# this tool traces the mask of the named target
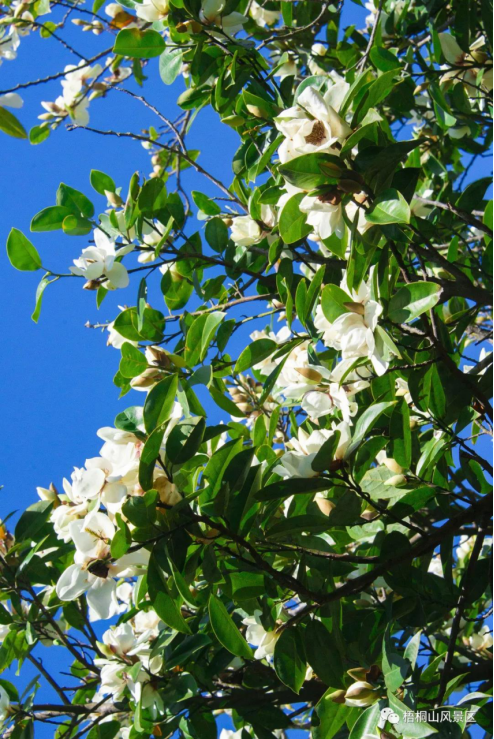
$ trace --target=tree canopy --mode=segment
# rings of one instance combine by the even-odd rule
[[[11,527],[7,516],[0,530],[0,713],[6,738],[29,739],[36,733],[61,739],[229,739],[345,739],[452,738],[491,732],[490,521],[492,469],[486,452],[492,431],[492,262],[493,210],[487,166],[492,140],[492,0],[370,0],[363,27],[341,23],[347,2],[257,0],[81,0],[13,0],[0,5],[0,61],[10,66],[36,33],[67,59],[60,71],[0,90],[0,131],[37,147],[64,126],[79,136],[131,139],[149,153],[149,171],[116,183],[111,172],[91,170],[84,193],[63,181],[23,234],[12,213],[6,252],[14,269],[41,274],[32,319],[38,322],[46,289],[56,301],[57,281],[68,280],[104,309],[107,292],[117,290],[123,307],[101,326],[117,360],[107,388],[130,404],[98,432],[101,453],[38,492],[39,497]],[[230,171],[207,171],[187,136],[208,109],[239,138]],[[116,94],[144,107],[149,123],[145,130],[99,127],[98,112]],[[57,79],[62,91],[29,125],[21,110],[24,95]],[[53,249],[73,249],[64,274],[50,267],[51,256],[35,246],[39,232],[53,232]],[[173,120],[147,76],[156,65],[182,112]],[[10,667],[31,661],[39,675],[22,693]],[[71,661],[69,676],[46,656],[47,645]],[[182,174],[189,168],[202,177],[203,189],[188,191]],[[209,146],[221,149],[221,135],[213,134]]]

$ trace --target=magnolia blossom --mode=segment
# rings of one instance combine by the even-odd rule
[[[469,642],[470,646],[473,650],[478,651],[486,650],[491,648],[493,644],[493,638],[491,630],[487,624],[484,624],[481,628],[479,632],[475,633],[469,637]]]
[[[200,14],[201,20],[206,23],[220,27],[227,35],[232,36],[241,30],[248,19],[240,13],[234,12],[221,16],[226,4],[226,0],[202,0],[202,6]]]
[[[81,256],[73,262],[76,267],[70,267],[70,271],[76,275],[81,276],[90,281],[105,277],[104,286],[108,289],[125,288],[129,283],[129,277],[125,266],[116,259],[132,250],[134,246],[128,245],[115,250],[115,242],[99,229],[95,229],[93,233],[95,245],[83,249]]]
[[[334,460],[343,459],[351,439],[350,425],[343,421],[331,429],[316,429],[309,434],[300,427],[298,431],[298,438],[292,438],[287,444],[294,450],[286,452],[281,458],[280,463],[272,470],[284,478],[311,478],[319,475],[312,467],[312,463],[322,445],[338,431],[340,435],[337,448],[334,453]]]
[[[18,109],[23,106],[23,100],[19,94],[15,93],[7,93],[0,96],[0,107],[8,107]]]
[[[266,234],[261,227],[261,225],[249,215],[243,216],[236,216],[233,220],[231,227],[231,239],[239,246],[247,247],[257,243],[262,240]],[[276,217],[274,211],[270,206],[263,204],[261,207],[261,217],[262,221],[268,228],[272,228],[276,222]]]
[[[300,155],[317,152],[330,152],[337,153],[334,144],[343,142],[352,131],[344,120],[336,112],[340,107],[348,87],[347,83],[342,82],[332,85],[323,97],[319,91],[312,87],[306,87],[299,96],[297,105],[282,112],[275,120],[276,127],[285,136],[285,140],[281,145],[278,151],[280,161],[284,163]]]
[[[477,93],[477,76],[480,69],[475,64],[483,65],[490,64],[489,68],[484,72],[481,82],[481,87],[487,92],[491,92],[493,88],[493,72],[492,61],[482,49],[485,45],[485,39],[481,36],[471,46],[469,52],[465,52],[450,33],[443,32],[438,34],[442,52],[447,62],[456,68],[445,73],[442,78],[442,83],[453,83],[458,80],[462,81],[468,94],[473,98]]]
[[[79,125],[86,126],[89,122],[89,114],[87,109],[89,105],[89,97],[84,93],[89,82],[99,76],[103,71],[103,67],[98,64],[90,67],[81,60],[78,66],[68,65],[64,68],[65,76],[61,83],[63,92],[61,96],[57,97],[54,103],[42,101],[41,105],[48,112],[38,117],[43,120],[49,120],[55,117],[70,115],[71,119]]]
[[[3,59],[12,60],[16,58],[17,54],[17,50],[20,44],[19,34],[17,30],[13,25],[8,31],[0,28],[0,64],[2,63]]]
[[[275,11],[267,10],[259,4],[256,0],[252,0],[249,9],[249,14],[255,21],[258,25],[265,26],[270,26],[275,24],[279,20],[280,16],[279,11]]]
[[[71,538],[76,548],[74,563],[63,572],[57,583],[56,590],[58,596],[61,600],[70,601],[85,593],[90,610],[90,619],[95,620],[112,618],[118,611],[115,577],[134,576],[139,573],[139,569],[147,564],[150,553],[143,549],[113,561],[110,554],[110,545],[115,532],[115,528],[109,517],[102,513],[93,511],[82,520],[73,521],[69,526]]]
[[[4,688],[0,686],[0,721],[4,721],[9,713],[10,701],[8,694]]]
[[[257,647],[254,654],[255,659],[271,658],[274,653],[275,646],[280,634],[275,631],[266,631],[256,616],[256,615],[243,619],[243,624],[247,626],[246,635],[246,641]]]
[[[250,334],[250,339],[253,341],[257,341],[263,339],[269,339],[280,345],[289,340],[291,336],[291,332],[288,326],[283,326],[276,334],[272,331],[255,331]],[[268,357],[254,365],[254,369],[259,371],[263,375],[269,375],[281,360],[273,361],[271,357]]]
[[[302,200],[299,207],[301,211],[307,214],[307,223],[313,227],[316,239],[327,239],[333,234],[341,238],[349,232],[346,226],[344,212],[345,210],[347,221],[353,223],[357,217],[357,229],[361,234],[372,225],[365,220],[365,210],[359,207],[355,202],[351,201],[343,205],[341,201],[341,192],[333,189],[319,195],[306,195]]]
[[[145,21],[152,22],[158,21],[164,19],[168,14],[170,5],[169,0],[143,0],[143,3],[136,3],[135,8],[136,15]]]
[[[361,357],[367,357],[371,360],[374,370],[378,375],[382,375],[386,371],[388,364],[382,357],[376,344],[374,333],[376,329],[379,316],[382,312],[382,306],[370,297],[370,288],[362,282],[357,291],[351,291],[348,312],[343,313],[331,323],[324,315],[321,305],[317,306],[314,325],[323,334],[322,339],[324,344],[342,352],[342,359],[357,359]],[[345,276],[341,283],[341,288],[348,292]]]

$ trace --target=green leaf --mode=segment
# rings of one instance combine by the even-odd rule
[[[173,629],[181,633],[188,634],[192,633],[189,626],[183,617],[177,605],[173,599],[168,593],[162,591],[155,594],[153,601],[153,608],[161,619],[169,626]]]
[[[327,490],[331,485],[331,481],[313,477],[307,479],[299,478],[295,478],[284,480],[268,485],[255,494],[256,499],[262,501],[267,501],[287,498],[296,494],[308,494]]]
[[[391,457],[395,459],[403,468],[408,469],[411,463],[412,445],[410,422],[410,415],[408,403],[403,399],[394,409],[390,421]]]
[[[160,453],[161,444],[163,439],[164,431],[164,427],[159,427],[151,433],[142,450],[139,467],[139,483],[144,491],[150,490],[153,486],[154,471],[157,459]]]
[[[106,191],[113,193],[116,191],[116,187],[115,183],[111,177],[103,172],[98,170],[93,169],[90,173],[90,182],[93,188],[100,194],[106,197]]]
[[[279,223],[280,234],[283,240],[287,244],[292,244],[304,238],[312,231],[312,227],[306,224],[307,215],[301,212],[299,207],[301,200],[305,197],[305,193],[299,193],[290,198],[281,211]]]
[[[243,350],[236,363],[234,369],[234,374],[241,373],[270,356],[278,346],[276,342],[270,339],[258,339],[253,342]]]
[[[72,213],[70,209],[63,206],[51,206],[42,210],[33,217],[30,226],[30,230],[33,232],[41,232],[61,229],[64,219]]]
[[[132,58],[145,59],[149,59],[160,55],[164,52],[166,45],[164,40],[160,33],[154,30],[150,29],[143,31],[137,28],[119,30],[112,52],[119,55]]]
[[[156,384],[148,394],[145,402],[143,414],[145,429],[148,434],[169,419],[173,409],[176,398],[178,386],[178,375],[174,374],[167,377]]]
[[[58,276],[51,280],[47,278],[49,276],[44,276],[38,285],[36,292],[35,308],[31,316],[32,320],[36,323],[38,322],[41,310],[44,291],[49,284],[58,280]]]
[[[393,69],[382,74],[370,84],[364,93],[358,105],[351,123],[352,130],[361,122],[369,110],[375,107],[386,98],[389,93],[393,90],[397,83],[396,79],[399,75],[399,71]]]
[[[252,659],[252,652],[248,644],[234,623],[222,601],[211,593],[208,606],[210,620],[212,628],[218,640],[228,651],[237,656],[247,659]]]
[[[82,218],[72,214],[70,214],[63,220],[62,227],[64,233],[75,236],[86,235],[92,231],[93,227],[92,223],[88,219]]]
[[[394,407],[397,401],[391,401],[374,404],[367,408],[359,418],[355,426],[354,431],[350,445],[347,450],[345,457],[350,456],[363,440],[368,432],[371,430],[381,415],[389,409]]]
[[[304,632],[304,641],[306,657],[309,664],[319,678],[329,686],[335,689],[339,689],[344,687],[343,679],[343,668],[340,655],[333,637],[321,621],[314,619],[308,623]]]
[[[7,254],[12,266],[21,271],[35,271],[41,268],[42,265],[40,257],[36,249],[33,245],[21,231],[12,227],[7,240]]]
[[[17,542],[33,540],[37,533],[49,518],[53,505],[52,501],[38,501],[30,506],[24,511],[16,524],[14,534]]]
[[[193,457],[198,451],[203,439],[206,427],[206,420],[202,417],[190,417],[174,426],[166,442],[166,453],[172,464],[183,464]]]
[[[164,84],[171,85],[179,75],[182,67],[183,49],[181,48],[175,48],[167,48],[161,53],[159,61],[159,70],[160,76]]]
[[[321,153],[313,153],[297,157],[278,167],[279,172],[287,182],[301,189],[308,191],[322,185],[329,184],[337,179],[345,168],[344,164],[337,156]]]
[[[353,726],[348,739],[368,739],[377,735],[377,727],[380,717],[380,710],[379,703],[375,703],[375,704],[366,709],[358,718]]]
[[[296,627],[290,627],[283,630],[275,645],[274,654],[274,668],[279,679],[292,690],[298,694],[304,684],[307,667],[305,660],[303,644],[299,631]]]
[[[229,238],[228,233],[228,229],[225,223],[219,218],[213,218],[207,222],[205,228],[205,234],[207,242],[212,249],[220,253],[227,247]]]
[[[91,201],[81,192],[61,182],[57,191],[56,198],[57,205],[66,207],[74,215],[79,216],[83,216],[86,218],[91,218],[94,214],[94,207]]]
[[[338,286],[334,284],[330,284],[325,286],[321,294],[321,308],[327,320],[332,323],[341,315],[348,312],[346,305],[352,302],[352,300],[350,296]]]
[[[397,323],[407,323],[413,320],[423,313],[434,307],[439,301],[442,289],[440,285],[432,282],[418,281],[409,284],[400,288],[396,294],[392,297],[389,304],[388,315],[389,319]]]
[[[410,640],[407,645],[404,654],[405,659],[409,661],[412,669],[414,670],[417,659],[419,653],[420,643],[422,635],[422,631],[418,631]]]
[[[312,469],[318,472],[328,470],[330,465],[334,458],[334,454],[338,446],[340,438],[340,432],[336,431],[321,446],[311,464]]]
[[[129,527],[119,514],[116,515],[116,520],[118,527],[116,532],[111,542],[111,554],[113,558],[118,559],[126,554],[132,543],[132,536]]]
[[[326,692],[317,705],[312,715],[311,724],[311,733],[312,739],[332,739],[339,731],[347,719],[352,709],[343,704],[337,703],[332,699],[333,689],[331,689]]]
[[[212,216],[218,215],[221,211],[220,206],[213,200],[204,194],[198,191],[192,191],[192,196],[195,203],[200,210],[207,215]]]
[[[46,125],[33,126],[35,127],[30,129],[29,134],[29,140],[32,145],[36,145],[40,144],[48,138],[50,134],[50,128]]]
[[[393,188],[389,188],[382,192],[373,203],[371,209],[365,212],[365,217],[368,222],[381,225],[401,223],[410,223],[410,206],[400,192]]]
[[[139,406],[132,406],[117,415],[114,421],[115,428],[133,433],[141,433],[140,427],[143,425],[143,409]]]
[[[390,635],[390,628],[388,625],[383,641],[383,657],[382,666],[385,683],[388,690],[394,693],[402,684],[408,672],[409,666],[408,662],[394,649]]]
[[[122,376],[130,379],[136,377],[146,370],[148,366],[147,360],[144,355],[139,349],[129,342],[125,342],[121,348],[121,352],[122,356],[119,367],[119,370]]]
[[[18,119],[9,111],[5,108],[0,106],[0,130],[12,137],[24,139],[28,138],[28,134]]]
[[[210,394],[216,405],[229,414],[234,417],[241,418],[245,418],[245,413],[225,394],[215,388],[212,385],[209,389]]]

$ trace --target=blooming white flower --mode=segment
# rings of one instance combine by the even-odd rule
[[[143,3],[136,3],[135,7],[136,15],[142,19],[149,22],[153,22],[161,20],[167,16],[169,11],[169,0],[143,0]]]
[[[81,258],[74,260],[74,267],[70,267],[70,271],[75,275],[82,276],[91,281],[104,277],[104,286],[109,289],[124,288],[130,283],[126,267],[120,262],[116,261],[117,257],[128,253],[134,248],[131,244],[115,250],[115,242],[99,229],[93,231],[95,245],[82,250]]]
[[[321,446],[338,431],[340,435],[338,446],[334,454],[334,459],[343,459],[351,439],[350,425],[343,421],[329,429],[316,429],[309,434],[300,427],[298,431],[298,437],[290,439],[288,445],[294,450],[286,452],[281,458],[279,463],[273,471],[283,477],[311,478],[317,476],[318,472],[313,470],[312,463]]]
[[[280,634],[275,631],[266,631],[258,619],[256,615],[243,619],[243,624],[247,626],[246,635],[246,641],[257,647],[254,653],[254,658],[259,660],[271,657],[274,653],[275,646]]]
[[[146,566],[150,553],[143,549],[113,561],[110,555],[110,545],[116,529],[107,515],[93,510],[84,519],[71,522],[68,529],[76,548],[74,563],[64,571],[57,582],[56,591],[60,600],[72,600],[85,593],[90,610],[90,620],[109,619],[118,612],[115,577],[135,576],[142,566]]]
[[[262,231],[258,223],[248,215],[243,216],[238,216],[234,218],[231,228],[231,238],[237,245],[247,247],[257,243],[262,239]]]
[[[249,10],[250,15],[258,25],[265,26],[272,26],[279,20],[280,16],[279,11],[275,11],[267,10],[259,4],[256,0],[252,0]]]
[[[484,624],[481,628],[479,632],[472,634],[469,639],[470,646],[473,650],[477,651],[486,650],[492,647],[493,643],[493,638],[492,633],[488,625]]]
[[[17,55],[17,50],[20,44],[20,38],[17,29],[12,25],[8,31],[0,28],[0,65],[4,59],[9,60],[9,61],[15,59]]]
[[[275,125],[285,138],[278,151],[280,161],[284,163],[300,155],[317,152],[337,152],[334,145],[343,141],[351,132],[350,126],[336,113],[346,93],[348,87],[347,83],[343,82],[332,85],[323,97],[320,92],[313,87],[306,87],[298,97],[297,105],[282,112],[275,120]]]
[[[4,688],[0,686],[0,721],[4,721],[8,715],[10,704],[10,700],[8,694]]]
[[[8,107],[18,109],[23,106],[23,100],[18,93],[7,93],[0,96],[0,107]],[[1,47],[1,41],[0,43],[0,49]]]
[[[42,101],[41,105],[48,112],[38,117],[43,120],[50,120],[50,118],[70,115],[71,119],[80,125],[84,126],[88,124],[89,120],[88,108],[89,104],[89,98],[85,93],[88,83],[100,75],[104,71],[101,65],[88,66],[82,59],[78,66],[68,65],[64,68],[65,76],[62,82],[62,95],[56,98],[55,102]]]
[[[226,4],[226,0],[202,0],[202,6],[200,14],[201,20],[209,24],[218,26],[223,29],[224,33],[231,36],[242,30],[243,26],[248,19],[240,13],[236,12],[221,16]]]
[[[485,45],[485,40],[483,36],[479,37],[471,46],[469,52],[465,52],[450,33],[442,32],[438,34],[442,52],[447,62],[456,68],[446,72],[442,77],[441,83],[455,82],[460,79],[463,83],[466,93],[473,98],[477,93],[477,76],[480,69],[474,64],[491,65],[484,73],[480,85],[487,92],[491,92],[493,85],[493,76],[492,61],[482,49]],[[458,67],[465,67],[459,71]]]
[[[350,295],[352,304],[348,311],[340,315],[332,322],[328,321],[324,314],[320,305],[317,306],[314,324],[317,329],[323,333],[322,340],[325,345],[341,351],[343,359],[356,359],[360,357],[367,357],[371,360],[374,370],[378,375],[382,375],[386,371],[388,364],[382,357],[376,344],[374,333],[376,329],[379,316],[382,312],[382,306],[370,297],[370,289],[365,283],[361,283],[358,291],[352,291]],[[341,288],[348,292],[346,281],[346,277],[342,279]]]

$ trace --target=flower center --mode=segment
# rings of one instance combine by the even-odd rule
[[[310,134],[304,138],[307,144],[317,145],[321,144],[324,140],[326,135],[324,124],[320,121],[315,121]]]
[[[335,190],[331,190],[318,196],[317,199],[321,202],[327,204],[335,205],[339,205],[342,199],[341,194]]]

